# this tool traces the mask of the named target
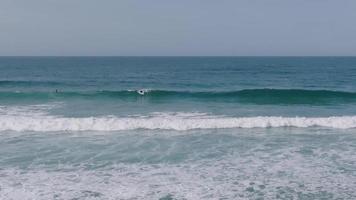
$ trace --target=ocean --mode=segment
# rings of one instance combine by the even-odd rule
[[[42,200],[53,199],[201,199],[356,199],[356,57],[0,57],[0,199]]]

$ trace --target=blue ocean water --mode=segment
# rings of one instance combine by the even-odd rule
[[[356,199],[356,108],[356,57],[0,57],[0,199]]]

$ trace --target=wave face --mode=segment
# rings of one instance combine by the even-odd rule
[[[276,117],[272,116],[262,117],[243,117],[239,118],[209,115],[198,113],[160,113],[149,116],[115,117],[114,116],[100,117],[74,118],[70,118],[38,115],[36,116],[0,116],[0,131],[37,131],[41,132],[48,131],[116,131],[123,130],[146,129],[152,129],[175,130],[182,131],[196,129],[213,129],[236,128],[264,128],[287,127],[298,127],[302,128],[311,127],[321,127],[341,129],[345,129],[356,128],[356,116],[322,117],[318,118],[296,117]]]
[[[3,99],[15,100],[28,99],[49,100],[64,99],[83,98],[88,99],[111,99],[134,100],[140,99],[157,100],[169,100],[188,99],[194,101],[210,101],[233,102],[241,103],[264,104],[326,104],[349,103],[356,103],[356,93],[351,92],[324,90],[313,90],[291,89],[250,89],[234,91],[218,92],[200,92],[178,91],[156,90],[143,89],[141,90],[111,91],[77,92],[67,92],[63,91],[51,92],[0,92],[0,97]]]

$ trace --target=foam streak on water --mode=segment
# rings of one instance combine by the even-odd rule
[[[158,199],[162,197],[172,196],[176,199],[217,199],[221,198],[236,199],[256,199],[260,198],[273,199],[277,198],[286,199],[351,199],[355,197],[355,192],[352,188],[356,187],[355,176],[348,173],[343,173],[341,169],[334,168],[334,163],[330,158],[336,155],[320,151],[320,155],[311,159],[291,150],[275,151],[276,155],[272,157],[267,153],[255,151],[252,155],[244,154],[240,156],[231,156],[216,160],[204,160],[190,163],[172,164],[157,164],[153,165],[139,164],[122,164],[96,170],[73,169],[69,168],[65,170],[65,166],[61,166],[62,171],[41,169],[23,170],[16,169],[8,170],[0,170],[1,181],[0,185],[1,189],[0,198],[5,199],[50,199],[54,198],[65,199],[71,199],[75,198],[84,199],[88,198],[95,199]],[[352,157],[344,158],[348,161],[354,159],[351,154],[346,154]]]

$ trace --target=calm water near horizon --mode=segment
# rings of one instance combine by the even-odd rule
[[[356,199],[356,57],[0,57],[0,199]]]

